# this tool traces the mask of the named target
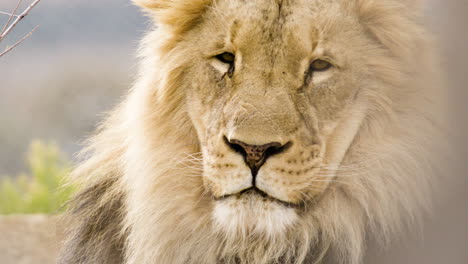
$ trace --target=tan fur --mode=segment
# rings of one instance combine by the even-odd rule
[[[419,2],[408,0],[281,0],[231,1],[135,0],[159,23],[142,42],[140,76],[125,100],[111,115],[90,143],[86,159],[74,172],[84,189],[73,201],[69,239],[61,263],[255,263],[360,263],[364,250],[366,237],[375,236],[384,243],[404,226],[419,219],[421,211],[429,207],[429,192],[439,139],[437,127],[442,112],[441,103],[444,93],[434,73],[428,37],[421,23]],[[273,142],[293,144],[285,152],[270,158],[259,171],[255,184],[270,197],[237,193],[250,186],[252,177],[241,156],[229,149],[222,137],[259,145]],[[321,58],[331,61],[334,67],[327,71],[304,77],[311,61]],[[235,70],[232,75],[214,56],[224,52],[236,54]],[[233,194],[226,199],[216,199]]]

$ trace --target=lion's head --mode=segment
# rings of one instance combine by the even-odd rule
[[[327,188],[335,175],[331,167],[340,165],[365,116],[365,112],[374,104],[379,102],[367,97],[368,90],[375,92],[382,77],[372,72],[378,56],[370,56],[378,48],[379,42],[367,35],[355,12],[337,2],[324,3],[276,1],[219,1],[213,9],[207,9],[203,21],[185,35],[184,52],[184,71],[186,100],[187,110],[197,133],[202,154],[204,186],[214,199],[214,218],[218,224],[230,230],[237,230],[245,227],[262,232],[284,232],[287,227],[294,225],[301,211],[312,204]]]
[[[125,250],[121,256],[129,263],[296,263],[322,260],[347,263],[359,263],[367,231],[374,231],[383,240],[426,205],[429,178],[425,171],[434,138],[432,122],[437,106],[427,100],[438,89],[429,66],[430,51],[420,21],[417,1],[405,0],[323,0],[194,1],[136,0],[159,24],[144,40],[141,75],[129,97],[115,113],[93,143],[96,154],[77,171],[112,180],[111,192],[120,194]],[[107,194],[103,199],[108,202],[116,198]]]

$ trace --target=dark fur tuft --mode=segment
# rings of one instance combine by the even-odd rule
[[[125,239],[122,233],[122,224],[124,211],[123,204],[123,194],[107,199],[106,198],[110,190],[115,188],[117,181],[113,178],[104,180],[86,188],[71,201],[70,206],[69,213],[66,220],[72,228],[67,231],[67,240],[63,251],[58,263],[63,264],[88,263],[111,264],[123,263],[124,249],[124,243]]]

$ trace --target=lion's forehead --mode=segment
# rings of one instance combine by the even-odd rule
[[[255,31],[259,37],[272,36],[275,34],[283,34],[285,29],[294,30],[309,29],[313,28],[324,31],[330,30],[333,25],[339,25],[341,21],[353,16],[353,12],[350,12],[351,8],[345,8],[334,1],[325,1],[321,0],[309,1],[288,1],[272,0],[250,1],[231,1],[226,0],[219,3],[213,7],[212,12],[216,18],[224,22],[224,25],[230,27],[232,33],[238,33],[247,28],[251,31]],[[231,23],[235,21],[235,26]]]
[[[356,31],[358,20],[349,9],[346,9],[335,0],[328,1],[312,0],[296,1],[261,0],[262,1],[222,1],[215,5],[211,11],[211,15],[205,16],[209,23],[210,32],[220,36],[215,38],[217,43],[214,47],[225,47],[232,44],[232,48],[243,55],[243,63],[257,65],[285,64],[283,68],[290,69],[294,74],[303,66],[301,62],[310,55],[320,45],[326,46],[326,50],[337,53],[346,49],[355,37],[351,34],[344,37],[340,37],[343,33]],[[213,30],[213,26],[218,28]]]

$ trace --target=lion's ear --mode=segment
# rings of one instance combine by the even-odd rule
[[[421,28],[415,25],[419,19],[423,9],[421,7],[429,1],[423,0],[357,0],[357,8],[360,19],[370,34],[376,38],[381,44],[389,49],[396,55],[403,57],[408,56],[412,53],[415,43],[414,44],[415,37],[422,34]]]
[[[393,1],[393,4],[399,4],[404,6],[415,11],[419,12],[423,10],[428,6],[430,5],[430,0],[386,0],[384,1],[390,2],[388,1],[392,2]]]
[[[396,0],[399,2],[403,4],[404,4],[410,8],[420,8],[425,6],[429,4],[429,0]]]
[[[170,6],[170,2],[174,2],[173,1],[167,0],[133,0],[133,2],[137,5],[149,10],[155,10],[162,9],[166,8]]]
[[[157,23],[167,25],[179,32],[185,32],[194,26],[199,20],[207,8],[211,4],[212,0],[133,0],[135,4],[142,7],[154,18]]]

